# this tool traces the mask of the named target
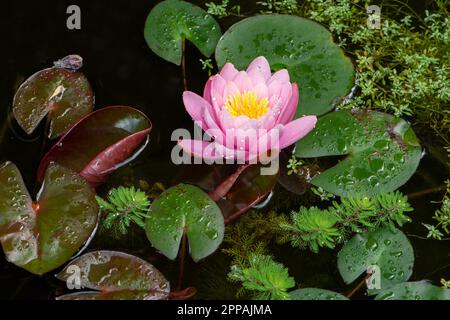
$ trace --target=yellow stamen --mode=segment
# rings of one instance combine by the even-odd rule
[[[245,91],[242,93],[238,92],[233,96],[229,96],[225,102],[225,106],[230,114],[235,117],[243,115],[247,116],[247,117],[256,119],[266,114],[269,110],[268,105],[269,103],[267,98],[263,98],[259,100],[256,92],[252,91]]]

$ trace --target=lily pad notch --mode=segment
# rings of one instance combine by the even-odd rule
[[[157,55],[166,60],[179,66],[182,62],[183,50],[183,44],[186,39],[193,43],[205,57],[209,57],[213,54],[217,43],[221,35],[221,30],[217,21],[204,10],[197,6],[188,2],[176,0],[166,0],[157,4],[150,12],[146,20],[144,30],[144,37],[150,49]]]
[[[174,260],[178,255],[183,237],[186,236],[189,244],[189,249],[192,259],[196,262],[206,257],[215,252],[223,240],[224,234],[224,219],[220,209],[214,201],[202,190],[196,186],[185,184],[179,184],[165,191],[151,205],[146,222],[145,228],[147,236],[152,245],[168,258]]]
[[[82,65],[82,57],[75,55],[70,55],[56,62],[54,67],[38,71],[23,82],[15,94],[13,102],[13,113],[17,122],[24,131],[28,134],[33,133],[43,119],[48,116],[46,128],[49,140],[59,137],[72,127],[78,121],[92,111],[94,107],[94,95],[87,79],[82,73],[77,71]]]

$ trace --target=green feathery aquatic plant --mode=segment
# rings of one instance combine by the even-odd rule
[[[324,247],[333,249],[337,244],[348,238],[349,235],[386,226],[393,229],[397,226],[402,226],[404,223],[412,221],[405,213],[413,211],[407,200],[407,197],[397,191],[380,195],[372,198],[367,197],[359,198],[342,198],[340,203],[334,201],[332,206],[323,210],[316,207],[307,208],[303,207],[297,212],[292,213],[290,222],[281,224],[280,228],[287,232],[279,237],[279,242],[289,242],[295,247],[303,248],[308,247],[314,252],[318,252],[319,248]]]
[[[248,260],[248,265],[244,267],[237,265],[233,265],[229,274],[230,280],[242,283],[242,288],[238,294],[241,295],[247,292],[251,293],[255,299],[266,300],[289,300],[289,295],[287,290],[295,286],[295,280],[289,276],[288,270],[282,264],[274,261],[270,255],[251,254]]]
[[[140,227],[144,228],[144,220],[148,217],[147,213],[150,206],[150,200],[146,193],[134,187],[125,187],[121,186],[110,190],[106,200],[96,195],[96,199],[102,211],[103,216],[102,225],[105,229],[110,229],[116,226],[118,231],[122,234],[126,234],[128,229],[133,222]]]

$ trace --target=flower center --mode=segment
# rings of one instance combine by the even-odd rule
[[[256,92],[252,91],[245,91],[242,93],[238,92],[233,96],[229,96],[225,102],[225,106],[230,114],[235,117],[244,115],[245,116],[256,119],[266,114],[269,110],[268,105],[269,103],[267,98],[258,99]]]

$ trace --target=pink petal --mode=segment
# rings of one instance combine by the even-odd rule
[[[211,94],[212,104],[216,103],[218,107],[219,106],[222,107],[224,103],[223,99],[223,95],[225,87],[227,83],[227,81],[219,75],[214,75],[216,76],[211,77],[212,81],[211,88]]]
[[[196,157],[204,159],[213,160],[217,160],[223,157],[215,151],[214,142],[203,141],[199,140],[184,139],[179,141],[178,140],[178,145],[186,152]]]
[[[204,89],[203,93],[203,97],[207,102],[211,103],[211,95],[212,83],[213,77],[210,77],[206,83]]]
[[[281,86],[280,95],[282,106],[285,107],[289,102],[291,98],[292,94],[292,86],[290,83],[286,83]]]
[[[247,73],[253,75],[257,73],[259,73],[265,80],[265,81],[269,80],[271,75],[271,71],[269,63],[265,57],[261,56],[256,58],[250,63],[250,64],[247,69]]]
[[[269,93],[269,97],[271,97],[275,95],[280,95],[281,90],[282,86],[282,83],[275,79],[275,80],[269,83],[268,87]]]
[[[317,116],[305,116],[288,123],[283,129],[280,139],[280,150],[296,142],[308,134],[312,130],[313,130],[316,124],[317,120]]]
[[[239,90],[241,93],[245,91],[251,91],[253,88],[253,84],[250,78],[246,72],[245,71],[241,71],[234,77],[233,81],[239,89]]]
[[[230,81],[237,75],[238,71],[234,66],[234,65],[230,63],[226,63],[222,69],[220,73],[220,74],[225,80]]]
[[[258,99],[267,98],[268,100],[269,95],[269,91],[267,87],[264,83],[261,83],[254,86],[253,90],[256,92]]]
[[[211,108],[209,104],[206,100],[195,93],[190,91],[185,91],[183,94],[183,99],[184,105],[186,110],[194,121],[202,121],[203,119],[203,115],[204,109]]]
[[[209,114],[211,118],[214,122],[218,122],[215,120],[217,119],[212,107],[205,99],[194,93],[186,90],[183,94],[183,100],[185,108],[195,123],[201,127],[205,132],[209,128],[205,120],[204,115]]]
[[[278,71],[273,74],[269,81],[269,83],[271,83],[276,80],[281,83],[291,82],[290,81],[290,79],[288,71],[285,69],[283,69]]]
[[[296,83],[292,84],[292,94],[289,101],[279,116],[278,123],[285,124],[286,124],[292,120],[296,112],[299,98],[299,93],[298,88]]]
[[[222,98],[224,104],[227,101],[228,97],[233,96],[240,91],[239,90],[239,89],[235,83],[231,81],[227,81],[226,85],[225,85]]]

